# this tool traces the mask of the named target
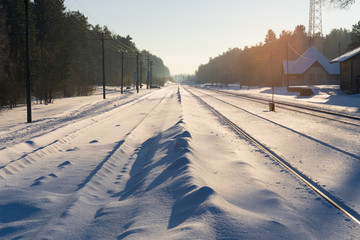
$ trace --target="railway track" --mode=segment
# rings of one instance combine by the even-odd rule
[[[60,138],[50,142],[46,144],[28,152],[24,152],[19,156],[15,158],[4,164],[0,165],[0,179],[9,173],[7,169],[11,169],[13,165],[18,165],[22,168],[31,162],[36,161],[31,157],[41,154],[45,152],[52,151],[52,149],[57,149],[65,142],[69,143],[72,139],[79,135],[83,134],[84,131],[91,131],[91,128],[97,125],[101,125],[103,122],[112,117],[116,114],[127,109],[137,103],[143,102],[144,101],[152,96],[158,92],[153,91],[147,94],[138,98],[132,99],[125,102],[116,109],[111,110],[107,110],[98,115],[96,120],[87,121],[84,125],[75,130],[70,131]],[[54,125],[54,129],[64,128],[64,125],[62,121],[59,121],[58,125]],[[77,119],[77,121],[86,121],[83,117]],[[5,148],[0,150],[1,151],[6,151],[9,149]],[[43,135],[48,134],[48,132],[44,132],[40,134]],[[63,122],[68,122],[71,120],[67,120]],[[71,124],[76,124],[75,122]],[[47,125],[44,127],[47,128]],[[1,138],[0,141],[1,144]]]
[[[296,177],[303,182],[309,187],[316,193],[336,208],[338,209],[355,222],[360,225],[360,217],[359,213],[331,194],[326,190],[307,176],[301,172],[287,161],[281,157],[269,148],[264,144],[259,141],[238,126],[228,118],[222,114],[217,110],[187,88],[185,88],[190,94],[211,111],[234,131],[239,135],[243,137],[256,146],[262,151],[270,156],[274,160]]]
[[[154,94],[156,92],[150,92],[139,97],[131,98],[127,99],[127,98],[118,97],[107,99],[104,101],[90,105],[81,106],[67,114],[62,115],[48,118],[41,119],[34,122],[30,125],[26,124],[19,128],[11,129],[0,133],[0,151],[11,146],[19,143],[18,139],[22,139],[26,137],[30,140],[35,137],[41,136],[62,128],[70,122],[81,121],[85,118],[90,116],[95,117],[104,115],[112,110],[114,105],[118,105],[120,108],[130,106],[146,99]]]
[[[126,171],[131,171],[132,167],[127,170],[126,166],[134,164],[134,160],[133,156],[135,156],[139,153],[136,150],[129,159],[123,159],[118,157],[127,147],[128,142],[132,141],[131,139],[138,128],[140,128],[146,121],[150,121],[151,116],[155,116],[157,111],[166,107],[166,102],[169,98],[169,95],[176,93],[174,89],[170,89],[163,95],[156,99],[156,103],[149,109],[146,112],[141,118],[136,120],[134,125],[123,138],[109,153],[103,160],[96,165],[92,167],[92,169],[89,173],[77,186],[76,191],[71,194],[72,196],[69,201],[69,203],[59,210],[57,216],[51,216],[50,222],[63,221],[64,226],[73,220],[71,214],[66,214],[69,212],[75,212],[74,216],[82,214],[88,215],[88,219],[94,218],[99,210],[99,206],[103,206],[104,204],[110,202],[111,198],[98,197],[100,196],[104,196],[106,191],[109,187],[104,187],[113,184],[108,179],[114,179],[117,175],[116,179],[120,181],[119,173],[123,174]],[[91,210],[88,209],[86,213],[83,213],[83,205],[88,201],[92,202]],[[74,224],[82,226],[85,226],[89,223],[79,221],[77,218]],[[48,223],[44,227],[46,230],[47,226],[53,225]],[[126,181],[122,181],[125,187]]]
[[[281,108],[292,111],[325,119],[352,125],[360,127],[360,116],[358,116],[347,114],[330,111],[322,109],[313,108],[308,106],[300,105],[286,102],[277,100],[273,102],[275,103],[277,108]],[[248,95],[232,93],[230,92],[213,89],[206,88],[206,90],[210,90],[216,92],[226,95],[244,99],[246,100],[250,100],[253,102],[257,102],[261,104],[268,104],[270,100],[258,97]]]
[[[323,141],[295,130],[284,125],[280,124],[268,119],[251,112],[233,104],[218,98],[211,95],[206,94],[206,96],[210,97],[216,100],[231,106],[256,117],[263,120],[276,125],[293,133],[298,134],[298,135],[306,138],[314,142],[322,145],[338,152],[342,154],[344,154],[356,160],[360,161],[360,157],[355,154],[352,153],[331,145]]]
[[[72,234],[82,233],[99,216],[98,212],[108,203],[116,201],[115,193],[121,193],[125,188],[129,191],[128,181],[137,167],[140,153],[151,152],[158,146],[147,145],[147,140],[157,136],[174,123],[178,121],[178,117],[181,113],[178,88],[170,87],[153,91],[154,93],[145,97],[123,105],[113,107],[114,111],[108,111],[97,117],[96,122],[90,121],[83,123],[80,131],[73,132],[69,135],[77,135],[73,137],[58,135],[57,142],[28,153],[24,157],[5,166],[0,167],[0,183],[2,191],[21,192],[21,201],[31,202],[39,196],[39,200],[34,203],[38,209],[36,220],[28,220],[34,222],[37,226],[25,226],[31,229],[31,239],[40,239],[50,235],[57,239],[73,238]],[[33,159],[31,164],[25,164],[21,167],[15,163],[27,159]],[[19,223],[25,225],[28,217],[25,212]],[[21,227],[16,235],[24,235],[29,234]],[[175,102],[179,108],[168,109],[168,105]],[[8,169],[14,170],[12,174],[3,173]],[[61,146],[62,138],[66,138],[66,143]],[[1,205],[0,211],[7,206]],[[163,113],[167,117],[159,118]],[[151,155],[146,154],[145,161]],[[10,221],[18,221],[12,219],[9,214]],[[61,229],[54,227],[62,225]],[[90,115],[88,119],[94,119]],[[149,147],[143,147],[144,143]],[[40,224],[42,228],[36,228]],[[7,226],[1,226],[3,230]],[[88,153],[94,151],[92,155]],[[9,199],[10,202],[15,200]],[[4,199],[0,204],[4,203]]]

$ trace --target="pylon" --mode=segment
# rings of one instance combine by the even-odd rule
[[[314,38],[323,36],[322,35],[322,0],[310,0],[309,22],[309,26],[308,33],[309,37]]]

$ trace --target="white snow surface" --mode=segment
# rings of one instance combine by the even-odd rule
[[[330,61],[330,63],[337,63],[346,61],[360,53],[360,47],[359,47],[357,48],[356,48],[336,58]]]
[[[141,90],[139,94],[129,91],[122,95],[113,89],[107,92],[107,99],[102,99],[100,88],[94,96],[57,99],[51,105],[33,105],[33,123],[26,123],[26,108],[22,107],[0,112],[0,239],[357,239],[360,235],[360,226],[346,216],[293,176],[263,152],[236,133],[191,95],[188,90],[196,94],[243,129],[356,211],[360,213],[360,195],[359,191],[360,173],[360,131],[358,127],[330,121],[312,116],[279,109],[275,112],[269,112],[266,105],[233,97],[212,91],[173,84],[160,89]],[[276,97],[302,104],[359,115],[360,109],[359,96],[341,95],[336,87],[318,88],[314,97],[301,98],[292,93],[288,94],[282,89],[277,89]],[[234,85],[231,91],[268,97],[269,89],[236,90]]]

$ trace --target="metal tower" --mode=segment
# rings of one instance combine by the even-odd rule
[[[308,35],[313,38],[319,37],[322,36],[322,0],[310,0],[309,22],[309,24]]]

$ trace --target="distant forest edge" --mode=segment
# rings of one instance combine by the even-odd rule
[[[103,32],[106,40],[104,42],[106,85],[120,85],[121,71],[121,50],[125,51],[124,58],[124,86],[132,85],[136,68],[136,59],[135,52],[139,51],[130,36],[123,37],[113,33],[106,27],[92,26],[84,15],[77,11],[67,11],[64,5],[64,0],[35,0],[29,4],[29,24],[31,85],[32,96],[39,102],[50,103],[54,98],[87,95],[92,94],[93,86],[102,84],[102,43],[101,38]],[[0,0],[0,107],[12,107],[26,102],[25,49],[25,5],[24,0]],[[163,85],[170,77],[170,72],[161,59],[145,50],[141,50],[139,58],[144,59],[141,74],[142,79],[147,79],[147,58],[152,59],[152,84]]]
[[[276,86],[282,85],[282,61],[287,59],[287,50],[289,60],[295,60],[311,46],[315,47],[326,57],[331,60],[346,52],[355,48],[360,47],[360,21],[354,25],[351,31],[344,29],[333,29],[326,37],[319,36],[315,39],[308,36],[305,26],[301,25],[297,26],[294,31],[287,31],[283,30],[278,37],[274,31],[270,29],[267,33],[264,41],[250,47],[244,47],[243,49],[235,48],[229,50],[214,58],[210,58],[207,64],[200,65],[195,74],[196,83],[200,84],[207,83],[221,83],[226,84],[238,82],[240,85],[253,86],[271,86],[273,78]],[[345,4],[345,0],[341,2]]]

